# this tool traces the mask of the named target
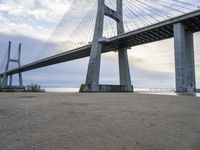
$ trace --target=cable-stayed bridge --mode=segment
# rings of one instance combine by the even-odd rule
[[[0,74],[2,87],[12,85],[12,75],[19,73],[20,85],[22,87],[22,77],[21,73],[27,71],[60,63],[90,56],[90,58],[86,80],[86,84],[81,86],[80,91],[85,92],[117,91],[130,92],[134,90],[131,84],[130,76],[127,53],[127,49],[131,48],[131,47],[161,40],[172,38],[174,37],[175,51],[176,81],[176,91],[179,92],[195,91],[196,87],[194,57],[193,33],[200,31],[200,12],[198,3],[192,3],[181,0],[173,0],[169,1],[161,0],[157,1],[153,0],[137,0],[133,2],[132,0],[98,0],[98,5],[91,8],[77,27],[72,32],[69,40],[63,44],[58,48],[61,53],[41,59],[26,65],[20,66],[20,56],[21,48],[19,47],[18,59],[10,59],[9,54],[5,72]],[[99,76],[101,53],[111,52],[109,51],[118,51],[119,59],[120,85],[99,85]],[[9,62],[14,62],[18,63],[19,67],[11,70],[8,70]],[[54,33],[59,34],[63,31],[56,28]],[[10,77],[10,82],[8,82],[8,77]],[[10,47],[8,53],[10,53]],[[62,20],[60,24],[62,25]]]

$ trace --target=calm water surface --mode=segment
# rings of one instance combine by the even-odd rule
[[[147,89],[143,88],[145,89],[139,88],[135,88],[137,89],[134,89],[136,93],[147,94],[166,95],[170,95],[175,96],[178,95],[171,90],[163,89],[162,90],[156,89],[149,89],[145,88]],[[75,93],[79,91],[79,88],[68,88],[58,87],[54,88],[50,87],[46,87],[44,88],[46,92],[75,92]],[[196,96],[199,97],[200,97],[200,93],[197,93]]]

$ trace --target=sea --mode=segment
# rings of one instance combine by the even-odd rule
[[[177,96],[177,93],[174,92],[174,89],[160,88],[134,88],[134,92],[136,93],[143,94],[161,95],[166,95]],[[45,92],[50,92],[65,93],[65,92],[72,93],[77,93],[79,92],[79,88],[75,88],[59,87],[43,87],[41,88],[45,90]],[[195,93],[197,94],[193,95],[194,96],[200,97],[200,93]],[[191,95],[190,93],[189,95]]]

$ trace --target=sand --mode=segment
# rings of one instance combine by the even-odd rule
[[[67,93],[0,93],[0,150],[200,150],[200,98],[188,96],[170,96],[148,95],[143,95],[128,93],[91,94]]]

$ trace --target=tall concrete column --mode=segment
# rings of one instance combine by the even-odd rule
[[[2,85],[2,77],[0,75],[0,88]]]
[[[195,92],[196,90],[196,83],[195,68],[195,63],[194,50],[194,46],[193,33],[190,31],[186,31],[186,57],[187,73],[187,91],[191,91]]]
[[[90,85],[89,90],[92,91],[98,91],[99,89],[99,79],[100,69],[101,57],[102,43],[99,42],[99,37],[100,39],[103,35],[104,16],[105,10],[104,3],[106,2],[103,0],[98,0],[98,9],[95,28],[94,34],[91,51],[90,56],[89,64],[87,74],[86,81],[86,85]]]
[[[8,77],[7,72],[9,68],[10,57],[11,53],[11,42],[9,41],[8,51],[7,60],[5,71],[3,77],[3,85],[5,88],[8,84]]]
[[[176,91],[179,92],[186,92],[193,91],[193,93],[196,89],[195,72],[194,55],[193,36],[192,32],[186,30],[188,28],[181,23],[177,23],[175,24],[174,25],[174,35],[175,55],[175,59],[176,79]]]
[[[19,86],[22,87],[23,87],[23,84],[22,75],[23,74],[19,73]]]
[[[21,63],[21,43],[19,44],[18,55],[18,67],[22,66],[21,65],[20,61]],[[23,73],[19,72],[19,86],[22,87],[23,87],[23,83],[22,74]]]
[[[6,87],[8,84],[8,77],[6,73],[4,73],[3,78],[3,85],[2,83],[3,87]]]
[[[119,49],[118,51],[119,67],[119,73],[120,81],[120,85],[124,85],[127,86],[127,90],[129,91],[133,91],[131,83],[130,71],[129,66],[127,51],[126,49]],[[124,33],[123,15],[123,0],[117,0],[117,12],[120,17],[121,18],[119,22],[117,22],[117,31],[118,35]]]
[[[9,80],[10,78],[9,85],[9,86],[13,86],[12,85],[13,76],[12,75],[8,76],[10,77]]]

